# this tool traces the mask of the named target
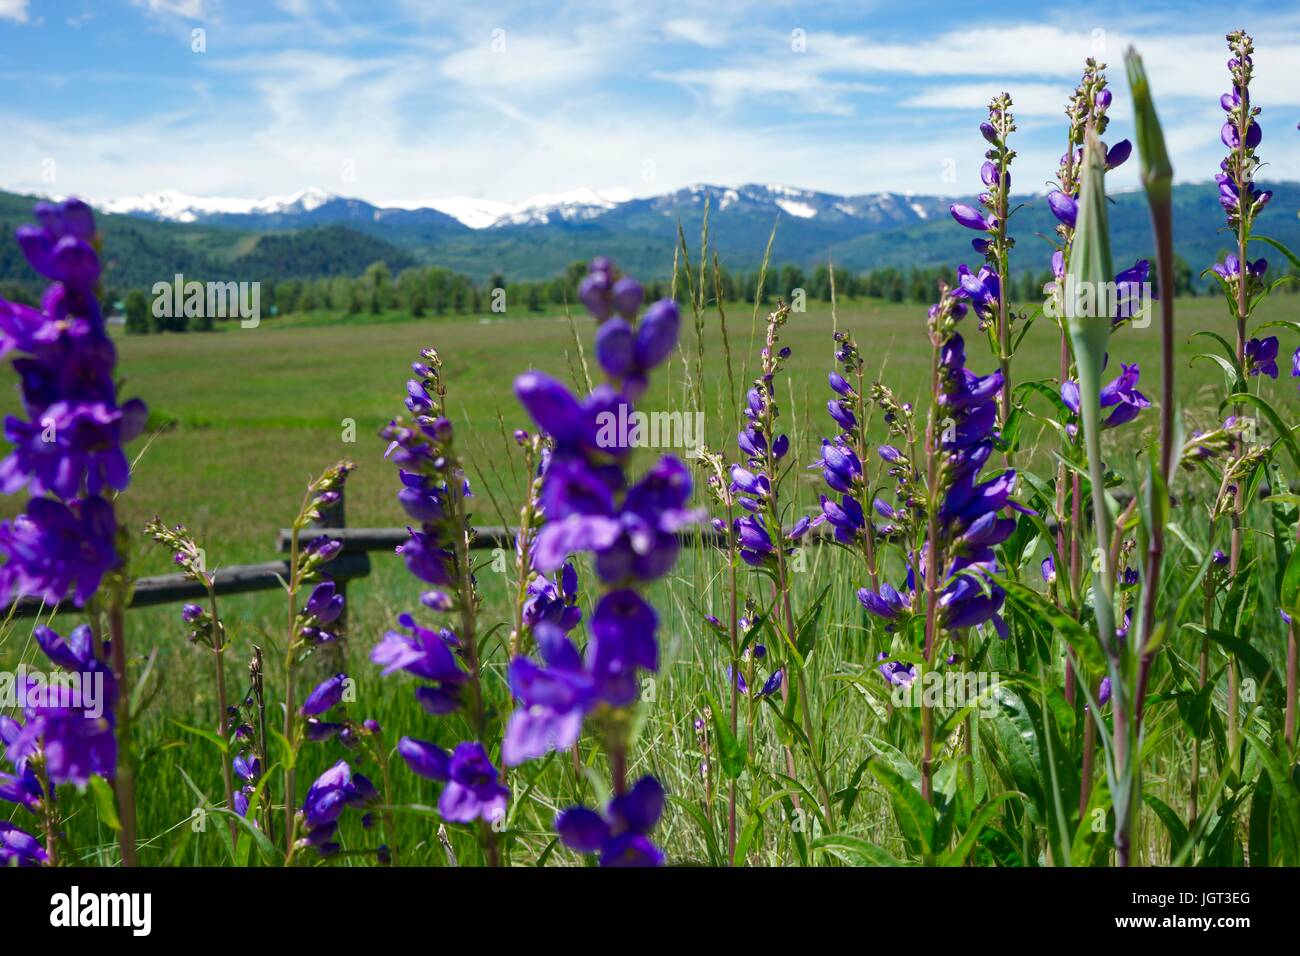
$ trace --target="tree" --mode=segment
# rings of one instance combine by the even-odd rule
[[[794,288],[805,288],[805,279],[803,271],[798,266],[787,264],[780,271],[779,286],[776,291],[780,297],[788,301],[792,298]]]
[[[366,269],[361,282],[363,289],[363,294],[371,314],[378,314],[391,303],[391,293],[392,275],[387,265],[381,261],[374,262]]]
[[[527,287],[525,298],[526,307],[531,311],[536,312],[542,311],[543,303],[543,299],[540,287],[537,283],[530,283]]]
[[[125,301],[126,319],[126,331],[130,334],[147,334],[150,330],[149,304],[142,292],[137,289],[132,289],[128,294]]]
[[[284,315],[297,311],[302,308],[303,290],[303,283],[298,279],[282,280],[274,285],[274,302],[277,307],[277,315]]]
[[[1174,255],[1173,272],[1175,294],[1186,294],[1192,296],[1197,295],[1197,289],[1192,268],[1181,256]],[[1155,270],[1153,270],[1153,280],[1155,277]]]

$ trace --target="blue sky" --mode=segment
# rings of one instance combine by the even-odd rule
[[[976,129],[991,94],[1010,91],[1019,121],[1017,189],[1039,190],[1053,172],[1064,135],[1061,110],[1086,55],[1109,62],[1115,94],[1111,140],[1132,134],[1121,52],[1134,42],[1146,58],[1180,180],[1207,180],[1220,158],[1218,95],[1227,87],[1223,34],[1238,25],[1254,32],[1257,44],[1255,102],[1263,106],[1265,177],[1300,179],[1300,4],[1028,3],[929,5],[920,2],[732,3],[561,0],[555,3],[439,2],[358,3],[324,0],[0,0],[0,126],[8,132],[0,160],[0,188],[107,199],[171,188],[198,195],[260,197],[314,186],[379,202],[466,196],[508,202],[582,187],[648,196],[692,183],[778,183],[850,194],[890,190],[945,194],[974,193],[983,146]],[[1136,184],[1132,162],[1117,185]]]

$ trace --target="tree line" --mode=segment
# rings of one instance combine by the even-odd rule
[[[344,316],[401,311],[416,318],[525,312],[540,313],[576,304],[578,285],[588,268],[585,261],[574,261],[559,275],[543,281],[511,280],[497,272],[483,282],[439,266],[408,266],[395,274],[384,261],[376,261],[359,276],[334,275],[315,278],[270,280],[260,284],[262,318],[323,311]],[[732,270],[720,266],[715,278],[711,269],[707,281],[711,300],[719,289],[724,301],[772,303],[779,297],[790,301],[801,292],[806,301],[830,302],[832,294],[832,270],[826,263],[809,270],[791,263],[760,270]],[[897,303],[912,302],[922,305],[935,301],[939,284],[956,285],[956,272],[946,267],[901,269],[890,267],[861,272],[834,267],[834,296],[844,300],[868,298]],[[152,293],[132,288],[124,297],[126,330],[134,334],[209,330],[214,325],[212,316],[155,315]],[[1038,272],[1025,271],[1008,282],[1009,301],[1024,305],[1043,299],[1042,287],[1053,279],[1049,268]],[[1203,282],[1183,259],[1175,257],[1175,294],[1188,295],[1204,294]],[[673,282],[660,278],[645,284],[648,302],[674,293]],[[682,271],[674,289],[679,299],[687,299],[687,279]],[[1300,283],[1287,283],[1282,289],[1297,290]],[[698,282],[698,270],[690,278]]]

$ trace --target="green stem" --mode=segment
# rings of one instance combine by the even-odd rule
[[[111,642],[111,659],[118,696],[116,711],[118,743],[118,759],[114,784],[117,794],[120,825],[119,842],[122,867],[135,867],[138,863],[134,757],[131,745],[131,733],[130,686],[127,679],[124,614],[124,596],[122,587],[115,587],[109,609],[109,626]]]
[[[205,574],[203,579],[208,592],[212,621],[213,648],[218,717],[215,731],[222,740],[229,740],[226,727],[228,702],[224,671],[224,632],[218,612],[214,583],[211,576]],[[234,794],[231,762],[222,755],[222,775],[227,809],[234,810]],[[236,837],[236,825],[233,819],[228,819],[227,822],[233,844]]]

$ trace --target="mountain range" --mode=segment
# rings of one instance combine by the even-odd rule
[[[150,284],[177,272],[227,278],[253,275],[265,279],[358,273],[380,258],[395,271],[412,264],[439,265],[481,280],[497,272],[514,281],[554,277],[573,261],[605,253],[642,278],[665,277],[671,270],[679,226],[693,257],[697,256],[706,203],[710,243],[730,269],[753,269],[759,263],[774,225],[773,261],[811,267],[830,259],[848,269],[950,265],[979,258],[970,248],[971,233],[956,224],[946,212],[955,197],[885,192],[841,195],[776,185],[753,184],[731,187],[701,184],[646,198],[582,189],[511,204],[461,197],[379,205],[314,188],[256,200],[189,196],[174,190],[96,203],[106,247],[106,281],[125,286]],[[1176,250],[1198,273],[1232,246],[1213,183],[1178,185],[1174,191]],[[1038,272],[1046,266],[1055,223],[1041,195],[1014,197],[1021,206],[1010,221],[1019,246],[1012,261]],[[1111,197],[1112,244],[1119,264],[1150,255],[1149,212],[1142,192],[1124,192]],[[1293,247],[1300,246],[1300,182],[1270,183],[1276,195],[1258,230]],[[0,192],[0,224],[7,232],[28,217],[32,198]],[[0,243],[0,280],[25,282],[34,278],[11,243]]]

